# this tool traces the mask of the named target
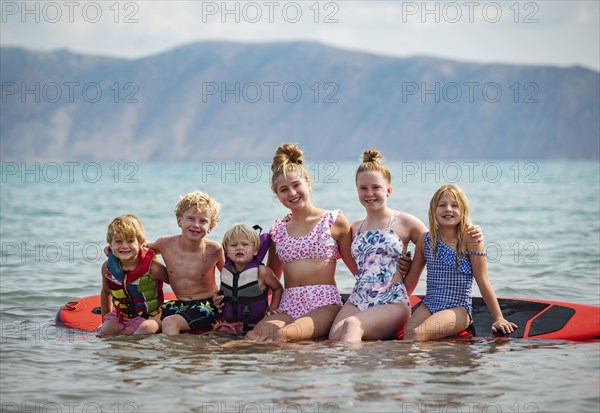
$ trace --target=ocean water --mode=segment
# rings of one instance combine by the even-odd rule
[[[198,189],[208,192],[222,204],[220,221],[209,237],[219,241],[227,227],[237,222],[261,225],[265,230],[286,212],[270,192],[268,160],[257,162],[212,162],[189,164],[3,163],[0,185],[0,410],[14,412],[343,412],[347,411],[442,412],[597,412],[600,406],[600,341],[505,340],[445,341],[415,344],[392,341],[348,345],[323,341],[262,345],[236,341],[224,334],[105,339],[54,325],[55,314],[66,301],[99,292],[107,221],[121,213],[135,213],[144,222],[148,240],[179,233],[173,211],[179,195]],[[428,200],[442,182],[459,182],[470,199],[473,222],[482,226],[488,250],[490,278],[498,296],[548,299],[600,305],[600,169],[597,162],[479,161],[389,163],[394,178],[390,207],[414,214],[426,223]],[[354,192],[354,162],[315,161],[306,165],[313,181],[313,203],[324,208],[341,208],[351,222],[365,215]],[[352,289],[352,276],[340,262],[336,276],[341,291]],[[424,293],[424,274],[416,293]]]

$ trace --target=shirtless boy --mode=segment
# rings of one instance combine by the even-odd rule
[[[205,238],[216,225],[218,218],[219,204],[205,193],[197,191],[188,194],[180,198],[175,210],[178,225],[182,231],[180,235],[162,237],[147,246],[157,254],[161,254],[167,268],[170,284],[178,300],[166,302],[162,307],[162,331],[169,335],[176,335],[184,331],[211,330],[215,323],[218,312],[213,303],[212,298],[218,289],[215,280],[215,268],[221,271],[224,264],[224,254],[221,244]],[[157,323],[156,329],[161,328],[160,323]]]

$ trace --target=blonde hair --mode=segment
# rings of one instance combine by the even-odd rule
[[[436,217],[436,208],[441,198],[445,192],[449,192],[454,195],[461,213],[461,220],[457,227],[457,243],[456,248],[457,266],[459,257],[462,255],[463,239],[464,234],[469,224],[469,209],[468,200],[464,192],[458,185],[452,184],[445,184],[436,191],[431,199],[428,214],[430,238],[434,256],[435,258],[437,242],[439,235],[438,225]]]
[[[382,157],[378,150],[374,149],[364,150],[361,160],[362,163],[359,166],[356,172],[355,182],[357,182],[359,173],[366,172],[376,171],[380,172],[386,180],[388,184],[391,184],[391,174],[389,170],[380,160]]]
[[[144,232],[144,228],[140,220],[134,214],[125,214],[115,218],[109,223],[106,238],[109,245],[115,237],[122,237],[127,239],[132,238],[136,238],[141,246],[146,242]]]
[[[175,209],[175,214],[178,219],[182,218],[184,213],[192,208],[196,211],[203,211],[205,210],[209,212],[211,217],[210,226],[211,231],[215,227],[218,221],[218,217],[220,206],[217,202],[208,195],[200,191],[195,191],[180,197]]]
[[[228,246],[236,240],[238,240],[241,238],[246,238],[252,245],[257,251],[260,247],[260,239],[258,233],[247,225],[243,224],[235,224],[224,233],[222,244],[223,248],[226,250]]]
[[[295,145],[290,143],[279,146],[277,149],[271,165],[272,177],[271,179],[272,183],[271,187],[274,193],[277,193],[276,181],[282,174],[285,178],[289,172],[295,172],[303,177],[308,184],[310,181],[308,174],[303,166],[304,162],[302,156],[303,152]]]

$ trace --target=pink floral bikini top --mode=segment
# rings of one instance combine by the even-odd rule
[[[270,234],[276,245],[276,251],[279,258],[282,263],[287,263],[305,259],[337,259],[339,252],[337,242],[331,237],[331,230],[340,211],[339,209],[334,211],[325,211],[311,232],[301,237],[290,237],[287,231],[287,223],[291,220],[291,215],[287,215],[283,220],[276,220],[270,230]]]

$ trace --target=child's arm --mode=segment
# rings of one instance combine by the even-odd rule
[[[280,303],[283,292],[283,287],[279,280],[276,277],[272,270],[264,265],[259,265],[259,283],[268,288],[272,290],[271,302],[267,310],[267,316],[274,312],[279,308]]]
[[[100,293],[101,313],[102,319],[104,322],[104,316],[112,310],[111,293],[106,281],[107,263],[108,262],[104,262],[101,268],[102,281],[102,285]]]
[[[401,237],[404,245],[404,249],[407,250],[409,243],[411,242],[416,246],[419,241],[423,239],[423,237],[427,231],[427,228],[421,220],[410,214],[404,213],[400,213],[400,219],[398,219],[394,225],[394,229],[397,234],[403,234],[402,229],[404,228],[406,232],[406,235]],[[408,252],[397,259],[396,262],[399,273],[404,277],[406,277],[410,271],[412,263],[411,257],[411,253]]]
[[[332,236],[336,241],[338,245],[339,254],[353,276],[357,273],[357,266],[355,261],[351,254],[352,230],[350,225],[345,217],[340,211],[337,217],[332,230]]]
[[[158,238],[156,241],[152,242],[148,242],[146,246],[149,249],[153,250],[155,254],[161,254],[161,250],[160,246],[162,243],[162,238]]]
[[[162,264],[156,261],[152,261],[150,268],[150,278],[154,280],[157,280],[165,282],[165,283],[169,283],[168,273],[165,266]]]
[[[222,271],[225,261],[225,255],[224,250],[221,244],[218,244],[218,257],[217,261],[216,266],[219,272],[223,272]]]
[[[425,267],[424,250],[424,241],[422,236],[421,239],[416,242],[415,255],[411,265],[409,273],[402,279],[409,295],[413,292],[417,285],[421,275],[422,271]]]
[[[491,315],[493,320],[492,331],[495,332],[499,330],[506,334],[512,333],[517,325],[504,319],[496,296],[488,277],[487,260],[484,251],[484,246],[475,239],[466,241],[467,253],[470,260],[474,276],[482,296]]]
[[[283,267],[276,252],[276,243],[271,243],[268,254],[267,263],[267,267],[270,268],[278,280],[281,279],[282,274],[283,270]]]

